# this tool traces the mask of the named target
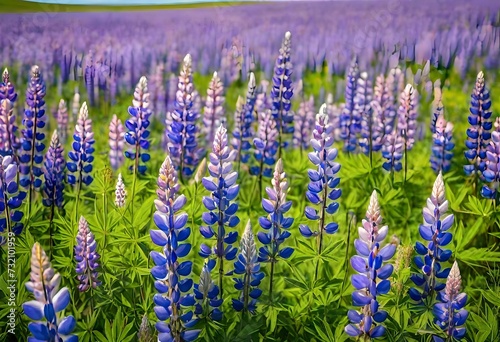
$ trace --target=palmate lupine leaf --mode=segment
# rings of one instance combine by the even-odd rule
[[[38,242],[36,242],[32,247],[30,281],[25,284],[29,292],[33,293],[35,300],[29,301],[23,304],[24,314],[34,321],[28,324],[28,328],[34,337],[27,339],[31,341],[43,341],[52,342],[57,341],[74,342],[78,342],[78,337],[71,334],[76,326],[76,319],[72,316],[68,316],[61,319],[58,313],[66,309],[70,302],[70,294],[68,288],[65,287],[59,290],[61,279],[60,274],[55,272],[48,258]]]

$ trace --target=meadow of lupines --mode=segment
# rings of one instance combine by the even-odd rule
[[[370,341],[500,341],[500,208],[500,105],[498,84],[500,52],[499,6],[493,2],[394,3],[379,1],[371,3],[278,3],[156,12],[0,14],[0,59],[0,144],[1,340],[60,341]]]

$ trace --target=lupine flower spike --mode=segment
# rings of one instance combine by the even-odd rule
[[[382,324],[388,316],[387,312],[379,309],[379,296],[389,293],[391,284],[389,278],[393,271],[393,264],[384,263],[392,258],[396,251],[396,244],[390,243],[380,249],[380,245],[387,235],[389,227],[381,226],[382,219],[376,191],[373,191],[367,211],[366,218],[362,220],[362,227],[358,227],[359,239],[355,240],[354,245],[358,254],[351,258],[351,265],[356,272],[350,279],[355,289],[352,295],[353,304],[362,308],[359,312],[355,310],[348,310],[348,317],[351,323],[345,327],[346,333],[353,337],[375,338],[383,336],[386,329]]]
[[[467,295],[464,293],[460,293],[461,287],[461,277],[457,262],[455,261],[447,278],[445,289],[438,294],[438,300],[441,302],[434,305],[433,313],[435,317],[435,323],[441,327],[448,336],[456,340],[461,340],[465,335],[467,329],[463,327],[468,317],[468,311],[464,307],[467,301]],[[444,342],[445,340],[437,336],[434,336],[434,342]]]
[[[154,244],[162,247],[162,252],[152,251],[150,255],[155,265],[151,271],[155,281],[155,288],[159,293],[155,294],[153,299],[155,304],[154,310],[157,317],[160,321],[155,324],[158,331],[158,341],[163,342],[193,341],[199,336],[200,330],[189,330],[189,328],[196,324],[196,320],[192,319],[194,312],[180,308],[193,306],[195,302],[194,296],[185,294],[193,287],[193,281],[189,278],[192,268],[192,261],[186,261],[180,262],[180,258],[187,256],[191,249],[191,244],[182,242],[189,238],[191,228],[185,227],[189,216],[185,213],[178,213],[188,201],[184,195],[179,195],[179,185],[175,168],[169,156],[167,156],[160,169],[157,182],[158,186],[157,193],[158,197],[155,201],[156,212],[154,214],[154,221],[159,230],[151,230],[150,235]]]
[[[424,240],[428,241],[428,245],[426,246],[420,242],[416,242],[415,249],[418,254],[414,259],[417,268],[421,270],[423,274],[415,274],[411,275],[412,281],[422,290],[420,291],[415,288],[411,288],[409,292],[410,297],[415,301],[419,303],[436,292],[444,290],[445,284],[438,281],[438,279],[444,279],[448,276],[450,269],[442,267],[442,263],[448,261],[452,254],[451,250],[447,250],[442,248],[450,243],[452,239],[452,234],[448,231],[452,226],[454,222],[454,214],[447,215],[448,207],[448,202],[445,196],[445,185],[441,173],[439,173],[434,184],[431,196],[427,201],[427,205],[423,210],[424,223],[419,228],[420,235]]]
[[[495,124],[497,126],[495,130],[491,134],[491,140],[489,144],[486,149],[486,165],[485,169],[482,174],[485,182],[489,183],[482,186],[481,193],[484,198],[493,199],[498,199],[498,189],[500,185],[500,120],[498,117]]]
[[[206,259],[200,275],[199,283],[194,285],[194,294],[197,301],[195,308],[195,315],[200,318],[208,318],[215,321],[219,321],[223,319],[223,314],[220,308],[224,300],[219,295],[219,287],[212,281],[211,272],[216,265],[216,261],[212,259],[213,260]]]
[[[451,166],[451,160],[453,156],[453,149],[455,145],[453,141],[452,130],[453,132],[453,123],[445,121],[443,114],[440,114],[436,121],[434,127],[432,152],[430,161],[431,167],[436,173],[440,172],[445,173],[449,171]],[[443,108],[441,102],[439,107]]]
[[[221,81],[216,72],[214,72],[213,76],[209,84],[205,104],[203,122],[203,131],[205,135],[206,139],[209,144],[213,143],[216,131],[224,119],[224,106],[223,85]]]
[[[94,289],[102,283],[98,279],[97,269],[99,266],[98,261],[100,256],[96,251],[97,244],[93,234],[90,230],[88,223],[82,215],[80,218],[76,240],[75,251],[76,268],[77,278],[79,282],[78,288],[80,292],[84,292],[91,288]]]
[[[236,155],[236,150],[231,150],[228,144],[227,131],[221,124],[216,132],[212,151],[209,156],[210,163],[208,166],[208,171],[211,177],[204,177],[201,182],[207,190],[211,192],[211,196],[204,196],[203,203],[208,212],[203,213],[202,218],[205,225],[200,227],[200,232],[205,238],[209,239],[215,236],[216,240],[215,246],[212,248],[205,244],[201,245],[199,254],[203,257],[210,257],[213,253],[218,260],[219,270],[219,286],[222,298],[223,292],[223,276],[224,272],[223,263],[223,259],[232,260],[236,257],[237,249],[232,246],[237,240],[238,236],[238,231],[232,231],[226,234],[226,228],[234,229],[238,224],[240,220],[236,214],[238,209],[238,204],[233,202],[237,196],[239,191],[239,186],[236,182],[239,174],[231,169]]]
[[[356,150],[357,142],[356,135],[361,131],[361,118],[355,110],[355,105],[356,83],[359,76],[359,70],[356,58],[353,62],[346,77],[345,100],[345,104],[339,120],[340,128],[340,136],[344,143],[344,151],[349,152],[353,152]]]
[[[259,240],[264,246],[259,249],[258,261],[271,263],[270,278],[270,297],[272,301],[273,285],[273,281],[275,265],[280,258],[287,259],[293,254],[294,250],[292,247],[281,248],[283,243],[292,234],[288,230],[295,220],[291,217],[283,217],[290,209],[292,205],[292,201],[287,201],[286,196],[289,188],[289,184],[284,171],[282,161],[280,158],[276,164],[274,173],[271,181],[272,187],[266,187],[266,193],[270,199],[262,198],[262,206],[268,215],[259,218],[259,225],[268,232],[259,232],[257,236]]]
[[[383,164],[383,168],[393,174],[402,170],[402,165],[401,160],[403,156],[404,150],[404,141],[401,135],[396,132],[396,130],[394,130],[386,136],[384,143],[382,147],[382,157],[387,160]]]
[[[34,337],[28,339],[31,341],[42,341],[51,342],[56,341],[77,342],[79,337],[71,334],[76,326],[76,321],[73,316],[69,316],[62,318],[59,317],[58,313],[66,309],[70,302],[70,294],[68,288],[65,287],[59,290],[61,279],[60,274],[55,272],[48,258],[38,242],[36,242],[32,248],[30,281],[26,283],[26,287],[29,292],[33,293],[35,300],[29,301],[23,304],[23,308],[25,315],[35,322],[28,323],[28,328]]]
[[[336,176],[341,167],[339,163],[335,162],[338,153],[337,149],[332,147],[333,143],[333,136],[332,138],[333,127],[329,122],[328,116],[326,110],[326,104],[323,104],[319,112],[316,116],[316,123],[311,142],[314,151],[309,153],[309,159],[317,169],[308,169],[308,174],[310,181],[306,195],[307,199],[311,204],[319,206],[318,210],[308,205],[305,209],[305,215],[310,220],[317,221],[318,227],[314,231],[310,229],[308,225],[300,225],[299,230],[304,237],[308,238],[313,236],[317,238],[318,244],[318,255],[322,253],[324,233],[333,234],[338,230],[338,224],[334,222],[326,223],[326,214],[333,215],[338,209],[340,205],[336,201],[340,198],[342,191],[336,187],[340,184],[340,178]],[[316,266],[315,279],[317,281],[319,261]]]
[[[59,133],[60,139],[63,144],[65,143],[67,138],[68,124],[68,120],[69,120],[67,107],[66,102],[62,98],[59,103],[58,109],[56,117],[57,123],[57,128]]]
[[[408,163],[408,152],[413,149],[417,127],[417,118],[418,114],[417,107],[417,92],[415,88],[408,83],[400,96],[400,105],[398,110],[397,133],[404,139],[404,156],[405,160],[404,179],[406,182]]]
[[[123,174],[119,173],[116,185],[115,192],[115,204],[117,208],[123,208],[125,205],[126,197],[127,193],[125,189],[125,186],[123,182],[122,175]]]
[[[11,103],[15,103],[17,99],[17,93],[16,93],[14,85],[10,82],[10,75],[7,69],[4,69],[3,73],[2,74],[2,81],[0,84],[0,100],[8,99]]]
[[[6,240],[3,235],[4,231],[9,237],[11,233],[20,234],[23,228],[23,224],[21,221],[23,217],[23,211],[18,210],[26,196],[25,192],[19,190],[17,182],[17,175],[18,169],[17,165],[11,156],[0,157],[0,235],[0,247],[6,242]]]
[[[257,251],[251,224],[249,219],[240,242],[240,253],[237,260],[234,264],[234,270],[231,274],[242,275],[242,278],[232,278],[235,282],[234,288],[237,290],[242,292],[238,299],[233,299],[232,302],[233,308],[237,311],[249,312],[255,315],[257,300],[263,292],[258,287],[264,277],[264,273],[260,271],[260,264],[258,261]]]
[[[124,161],[124,154],[123,152],[125,140],[124,139],[124,128],[120,119],[114,114],[110,123],[109,128],[109,145],[110,149],[109,156],[111,166],[115,171],[122,166]]]
[[[0,100],[0,155],[12,155],[14,159],[18,162],[19,158],[17,157],[18,151],[21,146],[17,136],[18,127],[16,125],[16,117],[13,111],[13,103],[8,98]]]

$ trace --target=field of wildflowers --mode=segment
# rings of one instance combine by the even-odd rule
[[[500,341],[500,332],[500,106],[500,6],[496,1],[401,2],[397,1],[268,3],[158,11],[0,14],[0,318],[0,341],[309,341]]]

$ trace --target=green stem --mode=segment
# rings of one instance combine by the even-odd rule
[[[271,261],[270,279],[270,286],[269,291],[270,301],[272,304],[273,300],[273,285],[274,275],[275,261],[273,258]]]
[[[347,213],[346,216],[346,221],[348,221],[348,228],[347,235],[346,250],[344,262],[344,265],[347,265],[349,256],[350,236],[351,228],[354,217],[353,215],[349,221],[348,219],[349,213]],[[346,284],[348,272],[346,271],[340,288],[341,290],[340,296],[338,301],[337,304],[337,309],[339,309],[341,305],[342,294],[344,290],[345,282]]]
[[[136,185],[136,178],[137,178],[139,159],[138,161],[139,155],[139,147],[137,143],[136,144],[136,149],[134,162],[133,177],[132,193],[131,200],[131,213],[132,219],[133,221],[134,211],[134,204]]]
[[[49,250],[50,256],[52,259],[53,253],[53,221],[55,213],[55,207],[54,202],[52,202],[51,207],[49,225]]]

